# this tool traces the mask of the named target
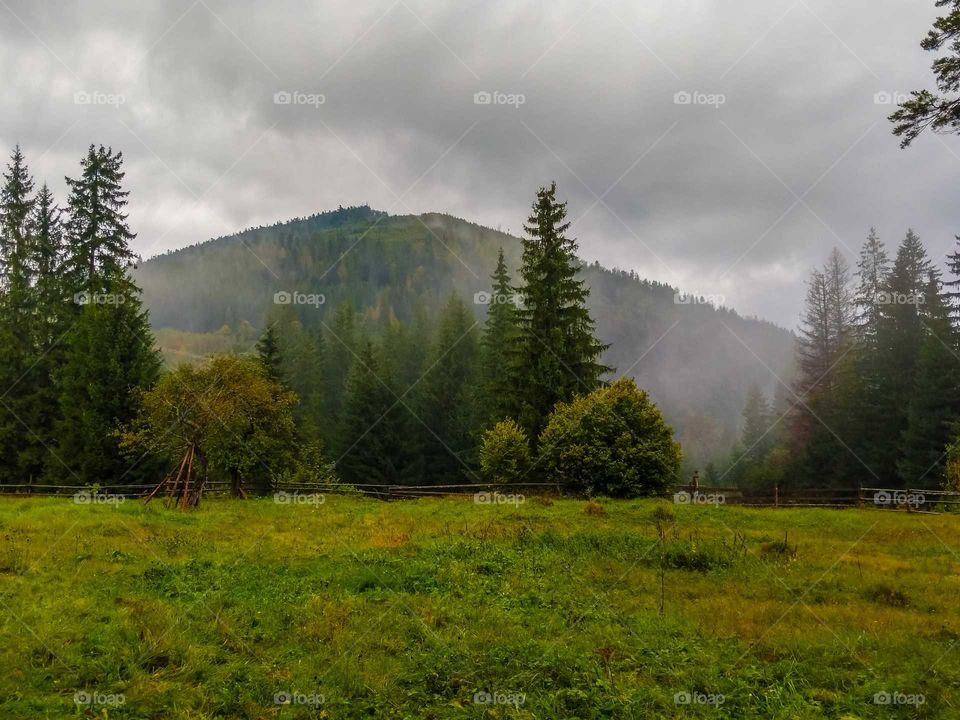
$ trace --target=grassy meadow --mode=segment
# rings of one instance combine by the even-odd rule
[[[471,497],[385,503],[360,497],[327,495],[323,503],[207,500],[193,513],[167,509],[159,502],[79,505],[65,498],[0,499],[0,717],[5,718],[802,718],[960,718],[960,556],[960,517],[861,510],[772,510],[672,505],[664,501],[528,500],[521,504],[476,504]]]

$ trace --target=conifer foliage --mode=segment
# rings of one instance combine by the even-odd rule
[[[955,447],[960,419],[960,340],[945,285],[958,285],[959,277],[944,283],[916,233],[908,229],[892,263],[876,231],[872,228],[860,252],[855,279],[849,276],[843,256],[834,249],[824,267],[811,272],[797,352],[798,378],[787,407],[791,420],[786,433],[771,433],[777,444],[763,459],[738,451],[730,464],[734,478],[745,474],[737,466],[762,466],[753,476],[765,476],[790,485],[855,488],[859,486],[937,488],[948,482],[948,449]],[[756,395],[747,398],[745,437],[756,433]]]
[[[160,365],[147,317],[129,272],[136,257],[128,244],[135,236],[126,223],[127,192],[123,188],[122,155],[108,148],[91,146],[81,165],[80,177],[66,180],[71,194],[64,214],[46,183],[34,194],[34,184],[19,146],[14,151],[0,191],[0,396],[0,482],[35,485],[45,478],[56,484],[129,483],[143,478],[148,468],[125,457],[118,443],[117,426],[134,418],[138,405],[138,392],[157,380]]]
[[[585,305],[589,292],[579,274],[580,262],[576,255],[577,243],[565,235],[571,224],[566,221],[566,203],[557,200],[556,182],[539,189],[526,225],[520,279],[516,348],[510,369],[515,397],[514,414],[531,438],[535,438],[545,426],[548,415],[558,402],[570,400],[578,394],[591,392],[600,385],[603,374],[611,370],[599,362],[606,347],[594,335],[594,324]]]

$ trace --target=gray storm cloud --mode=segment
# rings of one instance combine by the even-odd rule
[[[808,270],[836,244],[851,260],[871,225],[893,246],[912,225],[937,259],[949,251],[960,222],[952,181],[960,171],[960,141],[928,136],[901,152],[886,120],[893,95],[929,85],[931,59],[918,45],[937,12],[932,2],[787,0],[555,3],[492,2],[430,3],[411,0],[358,3],[259,2],[7,2],[0,4],[0,139],[7,148],[20,142],[38,179],[47,179],[63,200],[64,182],[90,141],[124,150],[137,250],[147,256],[253,225],[362,202],[395,213],[441,211],[518,233],[536,187],[556,178],[566,199],[583,256],[695,291],[723,295],[738,310],[794,326]],[[501,93],[478,105],[475,93]]]

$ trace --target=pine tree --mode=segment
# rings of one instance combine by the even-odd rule
[[[517,324],[515,294],[507,269],[502,247],[499,252],[496,268],[492,276],[493,286],[481,343],[481,375],[479,401],[483,425],[489,427],[507,417],[513,408],[515,389],[511,383],[510,362],[517,343]]]
[[[135,236],[127,226],[125,210],[128,193],[122,190],[121,154],[92,146],[81,164],[83,174],[76,180],[67,179],[70,190],[64,279],[79,305],[77,320],[65,338],[65,362],[58,374],[60,417],[56,425],[57,450],[47,458],[47,472],[56,483],[131,483],[152,478],[153,468],[141,463],[132,465],[118,446],[117,427],[131,423],[138,410],[138,392],[151,387],[159,375],[160,361],[146,312],[142,308],[140,292],[128,273],[135,257],[128,244]]]
[[[421,444],[428,484],[459,484],[474,476],[475,450],[478,433],[477,409],[475,405],[478,349],[477,322],[460,298],[454,295],[448,301],[440,317],[437,337],[428,357],[424,376],[417,388],[417,412],[423,424]]]
[[[926,332],[917,354],[914,385],[910,397],[897,468],[903,486],[914,488],[939,487],[943,484],[947,445],[954,439],[960,408],[960,363],[955,352],[956,339],[950,321],[949,310],[943,297],[936,273],[931,273],[924,298],[923,313]]]
[[[345,482],[361,484],[419,484],[423,465],[411,439],[410,413],[398,400],[395,392],[382,377],[382,366],[370,343],[366,341],[348,375],[339,422],[339,435],[336,445],[339,458],[336,462],[337,473]]]
[[[599,362],[606,347],[593,334],[594,325],[585,304],[589,293],[583,281],[577,278],[581,263],[576,256],[577,243],[564,235],[570,225],[566,220],[566,204],[556,200],[556,183],[549,187],[540,189],[524,230],[520,293],[523,303],[517,311],[518,334],[517,353],[511,368],[512,384],[515,389],[516,409],[512,414],[524,428],[534,444],[556,402],[570,400],[577,394],[589,392],[600,385],[602,375],[611,370]]]

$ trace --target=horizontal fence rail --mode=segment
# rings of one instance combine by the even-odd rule
[[[730,487],[714,487],[691,484],[673,486],[673,500],[675,504],[734,505],[761,507],[871,507],[888,510],[903,510],[913,512],[933,512],[939,509],[947,509],[960,504],[960,491],[862,487],[856,488],[806,488],[784,489],[777,487],[762,492]]]
[[[861,488],[773,488],[762,492],[733,487],[681,484],[672,486],[663,496],[675,504],[708,505],[734,505],[750,507],[774,507],[872,508],[913,512],[934,512],[960,506],[960,492],[934,489]],[[266,494],[273,494],[278,502],[294,500],[294,496],[336,494],[360,494],[384,500],[395,500],[455,496],[473,497],[477,503],[520,503],[528,496],[544,495],[555,496],[563,495],[563,488],[556,483],[538,482],[503,484],[465,483],[461,484],[409,485],[378,483],[343,484],[338,483],[283,482],[274,484]],[[23,483],[19,484],[0,484],[0,495],[27,496],[75,496],[76,501],[124,498],[130,500],[146,498],[157,486],[152,484],[86,486]],[[231,482],[223,480],[208,480],[203,485],[203,495],[216,497],[229,496],[232,490]],[[249,493],[258,487],[256,483],[246,483],[244,489]],[[164,497],[162,489],[157,498]]]
[[[491,495],[528,495],[561,494],[559,484],[536,482],[506,484],[478,483],[424,485],[404,485],[381,483],[361,483],[355,484],[327,483],[283,482],[274,484],[265,494],[307,495],[312,494],[361,494],[388,500],[427,497]],[[74,496],[91,495],[121,497],[128,499],[145,498],[157,488],[157,484],[83,486],[84,485],[20,484],[0,484],[0,495],[33,496]],[[207,481],[203,485],[203,496],[229,495],[233,489],[230,481]],[[257,488],[257,483],[245,483],[244,490],[249,493]],[[163,498],[165,489],[156,494],[158,499]]]

